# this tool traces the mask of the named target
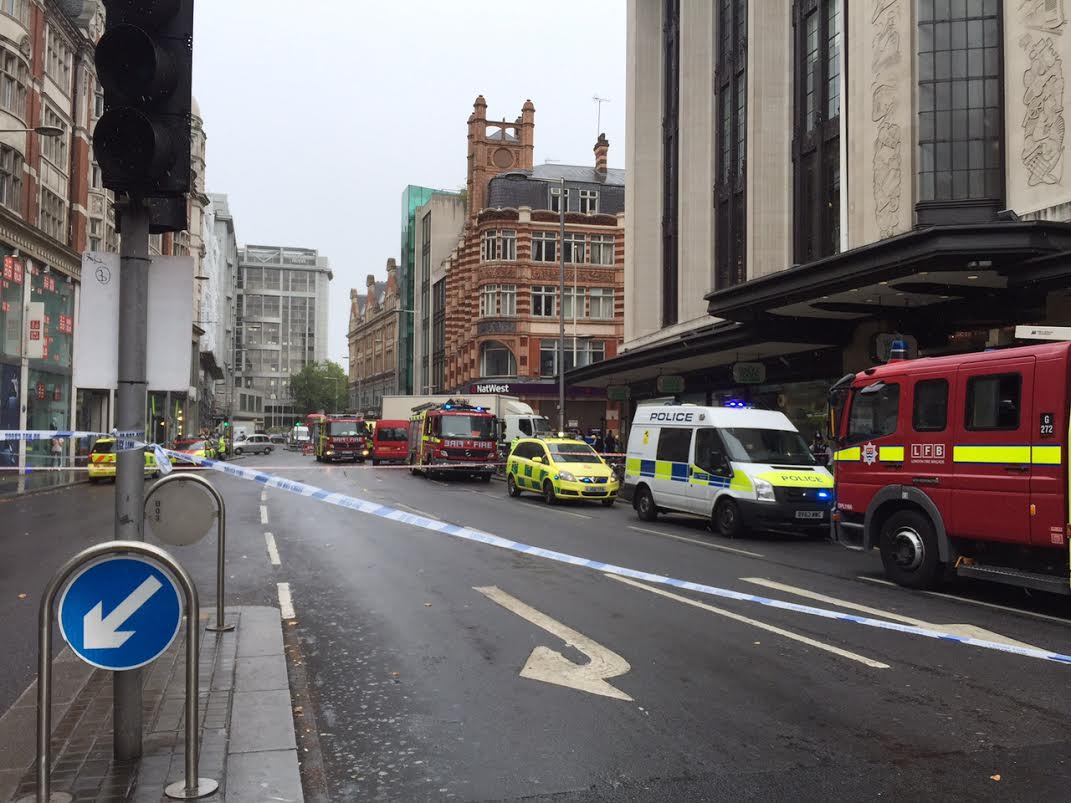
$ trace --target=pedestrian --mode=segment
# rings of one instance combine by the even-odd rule
[[[618,446],[612,430],[608,430],[606,434],[604,446],[605,446],[605,452],[609,454],[616,454]]]
[[[824,466],[829,466],[831,461],[831,452],[828,445],[825,441],[821,431],[816,430],[810,448],[811,452],[818,464]]]
[[[605,440],[601,432],[597,432],[594,437],[593,447],[597,453],[602,454],[606,451]]]

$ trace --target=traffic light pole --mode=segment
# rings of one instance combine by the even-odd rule
[[[148,205],[144,199],[129,196],[119,210],[121,224],[118,383],[116,425],[120,433],[133,433],[139,441],[145,437],[145,415],[147,387],[147,322],[150,261],[148,251],[150,214]],[[141,449],[117,449],[114,539],[144,541],[144,455]],[[142,751],[142,702],[141,669],[113,673],[114,706],[113,716],[114,756],[116,760],[130,760],[140,758]]]

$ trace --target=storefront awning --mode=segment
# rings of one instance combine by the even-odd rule
[[[707,294],[710,315],[737,322],[783,320],[857,323],[868,318],[894,319],[914,328],[940,320],[960,326],[997,326],[1021,321],[1025,312],[1042,303],[1046,288],[1071,285],[1071,224],[1039,221],[933,227],[921,229]]]

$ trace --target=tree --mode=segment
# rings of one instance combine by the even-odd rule
[[[328,360],[318,363],[307,363],[300,372],[290,378],[290,393],[297,411],[301,411],[305,414],[321,411],[332,413],[344,412],[349,407],[347,378],[343,368],[336,362]]]

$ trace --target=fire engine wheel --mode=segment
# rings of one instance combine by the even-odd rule
[[[558,503],[558,499],[556,495],[552,484],[550,480],[545,480],[542,488],[544,501],[549,505],[555,505]]]
[[[513,475],[507,475],[506,485],[509,496],[515,498],[521,496],[521,490],[516,485]]]
[[[937,539],[934,528],[928,517],[918,511],[905,509],[894,512],[886,521],[881,531],[879,546],[886,575],[899,585],[914,588],[930,588],[936,585],[941,575],[943,568],[939,558]]]
[[[636,493],[634,504],[635,509],[639,518],[644,521],[651,522],[656,520],[658,515],[658,511],[649,489],[645,486],[641,486]]]

